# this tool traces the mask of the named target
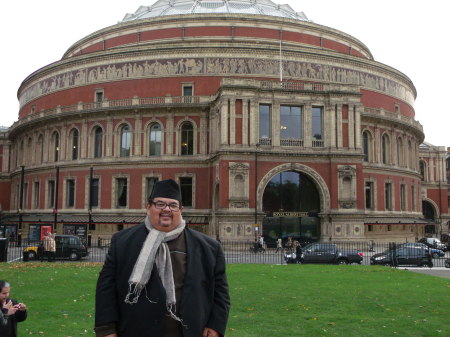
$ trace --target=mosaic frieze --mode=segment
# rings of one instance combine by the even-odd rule
[[[70,72],[47,78],[32,85],[23,92],[20,99],[21,106],[38,97],[59,90],[77,86],[117,80],[180,75],[235,75],[270,76],[279,76],[279,61],[272,59],[242,58],[183,58],[178,59],[151,60],[135,62],[117,63],[101,66],[91,67]],[[368,89],[373,89],[401,99],[413,105],[414,101],[414,96],[410,89],[390,79],[357,70],[316,63],[285,60],[283,64],[283,77],[296,80],[313,80],[325,82],[333,82],[358,85]]]

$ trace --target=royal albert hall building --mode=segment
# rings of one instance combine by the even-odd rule
[[[181,183],[186,224],[222,240],[250,240],[264,233],[267,243],[279,236],[293,235],[312,240],[391,241],[414,240],[428,234],[446,233],[449,216],[445,170],[445,147],[420,148],[424,138],[423,128],[415,118],[414,104],[417,91],[408,76],[389,66],[375,61],[368,47],[349,34],[313,22],[287,5],[279,5],[269,0],[159,0],[151,6],[143,6],[117,24],[92,33],[70,46],[60,60],[35,71],[25,79],[18,90],[20,108],[18,121],[0,133],[0,202],[2,206],[0,230],[12,240],[36,239],[50,226],[58,233],[76,233],[90,242],[110,238],[113,233],[143,221],[145,203],[155,181],[171,178]]]

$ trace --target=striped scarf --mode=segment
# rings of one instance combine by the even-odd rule
[[[156,263],[160,278],[166,293],[166,306],[169,314],[174,320],[182,321],[175,314],[175,308],[176,304],[174,280],[169,248],[166,242],[174,240],[181,234],[185,227],[185,222],[182,218],[179,226],[170,232],[160,232],[151,226],[148,216],[145,219],[145,225],[149,231],[146,239],[143,245],[128,282],[129,284],[129,289],[124,302],[128,304],[133,304],[137,303],[142,290],[144,289],[150,278],[154,263]]]

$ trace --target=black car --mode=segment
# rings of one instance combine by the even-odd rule
[[[431,248],[423,243],[417,242],[413,242],[409,243],[404,243],[397,246],[399,249],[400,247],[407,248],[422,248],[429,251],[432,257],[435,258],[444,257],[445,255],[444,251],[441,250],[436,248]]]
[[[372,265],[379,264],[377,265],[396,266],[400,266],[404,265],[409,266],[424,266],[433,267],[432,257],[428,249],[409,247],[401,247],[397,249],[389,249],[381,253],[373,255],[370,259],[370,264]]]
[[[350,250],[344,250],[338,249],[337,244],[327,243],[311,243],[302,248],[302,253],[300,261],[302,263],[337,264],[349,264],[354,263],[361,264],[363,258],[363,254],[359,251],[354,249]]]
[[[55,238],[56,247],[55,258],[68,258],[71,260],[79,260],[84,257],[88,256],[88,250],[86,246],[80,238],[80,237],[73,235],[56,235]],[[40,259],[43,253],[43,247],[42,242],[41,244],[27,247],[23,248],[23,261],[31,260]]]

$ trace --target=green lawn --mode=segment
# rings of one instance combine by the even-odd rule
[[[377,266],[265,265],[228,265],[228,274],[232,304],[226,337],[342,336],[450,336],[450,280],[406,271]],[[0,279],[7,279],[12,284],[12,296],[27,304],[30,313],[27,321],[18,324],[20,336],[29,335],[55,337],[92,335],[94,309],[95,284],[101,264],[81,263],[20,263],[16,264],[0,264]]]

